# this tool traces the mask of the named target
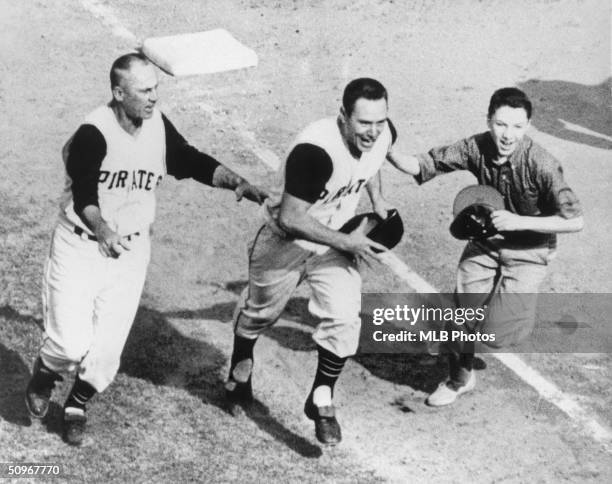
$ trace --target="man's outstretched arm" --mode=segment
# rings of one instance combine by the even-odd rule
[[[166,141],[166,164],[168,173],[178,179],[193,178],[199,182],[210,186],[234,190],[238,201],[245,198],[260,204],[269,196],[267,191],[253,185],[208,154],[203,153],[188,143],[185,139],[176,129],[166,116],[162,115],[165,129]]]
[[[419,162],[416,156],[410,155],[401,155],[391,151],[387,155],[387,159],[394,167],[403,172],[413,176],[416,176],[420,174],[420,167]]]
[[[493,224],[498,231],[522,231],[526,230],[543,233],[565,233],[576,232],[582,230],[584,223],[583,216],[579,216],[571,218],[565,218],[559,215],[554,215],[541,217],[529,216],[523,216],[504,210],[499,210],[492,213],[491,220]]]

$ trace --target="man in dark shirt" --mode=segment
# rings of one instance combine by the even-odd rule
[[[75,382],[64,406],[64,439],[71,445],[81,445],[86,419],[86,403],[111,383],[119,367],[120,356],[135,315],[144,283],[150,252],[149,228],[155,216],[155,189],[167,173],[178,179],[191,178],[207,185],[235,190],[238,199],[244,197],[261,204],[267,195],[211,157],[190,146],[169,121],[157,108],[157,72],[143,55],[134,53],[122,56],[115,61],[110,72],[112,101],[89,114],[62,151],[67,173],[58,224],[55,229],[43,279],[43,307],[45,332],[42,346],[26,391],[26,405],[32,417],[43,418],[47,412],[52,389],[63,373],[76,372]]]
[[[532,104],[523,92],[515,88],[503,88],[493,93],[488,110],[488,131],[414,157],[402,158],[391,153],[388,158],[399,169],[414,176],[419,184],[430,180],[437,175],[457,170],[469,170],[477,179],[479,184],[491,186],[500,192],[504,200],[505,209],[494,211],[491,216],[492,225],[502,234],[483,240],[470,240],[459,261],[456,288],[457,304],[461,307],[489,306],[487,317],[479,324],[451,325],[450,329],[495,334],[495,347],[499,348],[514,344],[525,338],[531,331],[535,322],[535,296],[546,273],[547,265],[556,250],[556,233],[580,231],[583,225],[581,207],[574,193],[564,180],[562,168],[556,159],[525,135],[530,124]],[[473,389],[476,383],[473,369],[474,343],[458,339],[447,343],[450,375],[427,399],[428,405],[441,406],[453,403],[458,396]]]

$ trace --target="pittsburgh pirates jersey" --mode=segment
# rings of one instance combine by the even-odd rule
[[[61,202],[61,216],[90,233],[80,216],[82,209],[88,205],[98,206],[102,217],[111,229],[121,235],[127,235],[148,229],[154,219],[156,205],[155,190],[165,175],[170,174],[178,179],[190,177],[212,186],[212,176],[219,163],[211,157],[190,146],[163,114],[155,108],[152,118],[143,120],[140,131],[134,136],[126,132],[119,124],[111,107],[105,104],[92,112],[64,147],[63,156],[66,167],[66,181]]]
[[[297,137],[291,147],[290,153],[280,170],[281,179],[279,184],[282,188],[265,203],[264,214],[269,225],[275,230],[281,230],[277,222],[282,190],[313,203],[306,212],[322,224],[332,229],[338,229],[354,215],[363,189],[370,178],[376,174],[384,161],[392,143],[392,136],[390,127],[387,123],[370,151],[362,153],[359,158],[355,158],[349,150],[344,140],[337,121],[336,117],[322,119],[307,126]],[[327,246],[304,240],[298,239],[296,243],[306,249],[321,253],[327,250]],[[314,193],[311,198],[302,194],[308,192],[310,185],[317,187],[318,193]],[[317,177],[325,179],[312,179],[313,172]]]
[[[98,204],[102,217],[111,229],[121,235],[127,235],[147,228],[154,220],[156,202],[154,193],[166,172],[165,161],[165,145],[164,126],[160,112],[155,109],[152,117],[143,121],[140,131],[136,136],[132,136],[120,126],[112,109],[108,106],[101,106],[86,117],[84,124],[94,126],[102,135],[106,144],[106,154],[100,163],[97,187]],[[67,176],[61,207],[69,220],[76,225],[83,226],[83,222],[75,212],[71,188],[72,180]],[[70,147],[69,143],[63,154],[66,163]]]

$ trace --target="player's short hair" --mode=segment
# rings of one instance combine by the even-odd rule
[[[517,88],[513,87],[507,87],[496,90],[491,97],[488,109],[488,117],[491,117],[501,106],[508,106],[514,108],[523,108],[526,112],[528,119],[531,119],[532,111],[532,103],[524,92]]]
[[[355,104],[358,99],[363,98],[370,100],[384,99],[388,102],[388,96],[387,91],[383,85],[377,80],[370,78],[360,78],[352,80],[346,87],[343,94],[342,103],[344,110],[349,117],[351,115]]]
[[[125,54],[116,59],[113,63],[110,70],[110,77],[111,89],[119,85],[122,74],[121,71],[128,71],[134,63],[139,62],[143,64],[150,64],[149,60],[141,52],[133,52],[131,53]]]

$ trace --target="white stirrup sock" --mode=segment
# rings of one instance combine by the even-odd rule
[[[317,407],[331,406],[332,404],[331,388],[326,385],[322,385],[317,387],[314,391],[313,396],[313,402]]]

